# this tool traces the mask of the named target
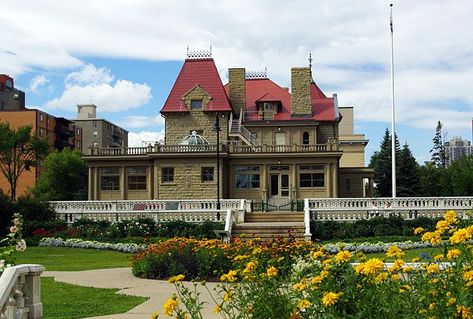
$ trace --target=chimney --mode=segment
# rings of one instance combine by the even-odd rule
[[[80,119],[92,119],[96,118],[96,110],[97,106],[93,104],[88,104],[84,105],[77,105],[78,111],[77,118]]]
[[[311,97],[310,88],[312,78],[311,71],[309,67],[300,67],[296,68],[291,68],[291,88],[292,92],[291,99],[291,115],[312,115]]]
[[[241,108],[244,112],[246,109],[246,74],[244,68],[229,68],[228,73],[229,71],[229,99],[234,111],[239,113]]]

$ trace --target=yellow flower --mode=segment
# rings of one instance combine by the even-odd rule
[[[439,273],[440,270],[438,265],[436,264],[431,264],[427,266],[427,272],[430,273]]]
[[[235,282],[237,280],[236,275],[237,275],[237,271],[235,270],[230,270],[228,273],[221,276],[220,279],[223,282]]]
[[[444,258],[443,254],[439,254],[437,255],[436,255],[432,258],[436,261],[438,261],[442,259],[443,258]]]
[[[464,280],[467,281],[473,281],[473,270],[469,270],[469,271],[464,272],[463,277]]]
[[[253,261],[249,261],[251,262],[248,262],[244,270],[243,269],[243,273],[247,273],[255,270],[256,268],[256,263]]]
[[[228,292],[224,295],[223,299],[225,302],[231,299],[231,298],[233,294],[234,293]]]
[[[450,249],[447,254],[447,258],[450,260],[458,257],[461,255],[461,251],[458,249]]]
[[[405,261],[402,259],[396,259],[393,263],[391,267],[387,269],[389,270],[388,271],[392,272],[401,270],[403,265],[405,264]]]
[[[319,251],[312,252],[312,258],[315,258],[316,259],[324,256],[324,253],[322,251],[318,250]]]
[[[380,259],[376,258],[372,258],[367,261],[355,267],[355,271],[358,273],[361,273],[365,275],[374,275],[384,269],[384,264]]]
[[[378,274],[375,279],[376,284],[377,283],[382,282],[388,279],[388,274],[385,272]]]
[[[450,238],[450,243],[455,245],[456,244],[463,243],[470,239],[471,239],[472,235],[468,229],[464,228],[460,229],[459,229],[453,233],[453,234]]]
[[[390,246],[387,251],[386,254],[387,257],[392,257],[401,258],[404,254],[404,253],[399,247],[395,246]]]
[[[169,278],[168,282],[170,283],[174,283],[182,281],[185,277],[183,274],[180,274]]]
[[[436,303],[430,303],[429,306],[429,310],[432,310],[436,308]]]
[[[297,283],[293,285],[293,289],[297,291],[302,291],[306,289],[307,287],[307,285],[303,283],[299,282],[300,283]]]
[[[238,261],[243,260],[248,258],[248,256],[246,255],[237,255],[234,259],[234,261]]]
[[[323,295],[322,302],[323,304],[328,307],[334,305],[338,300],[342,294],[342,292],[339,293],[329,292]]]
[[[391,279],[395,281],[399,281],[401,279],[399,274],[392,274],[391,277]]]
[[[348,262],[351,258],[353,256],[351,252],[347,251],[339,251],[335,256],[335,260],[337,263],[341,263]]]
[[[468,319],[472,319],[473,317],[473,315],[471,311],[466,307],[462,305],[457,305],[457,313],[461,315],[460,319],[461,318]]]
[[[154,312],[151,317],[151,319],[158,319],[159,317],[159,313],[158,312]]]
[[[323,278],[327,278],[329,274],[329,271],[325,270],[323,270],[320,272],[320,276],[323,280]]]
[[[221,307],[220,305],[216,305],[213,310],[215,314],[217,314],[221,312]]]
[[[305,299],[298,301],[298,308],[302,310],[303,309],[305,309],[311,305],[310,301],[309,301]]]
[[[449,228],[450,225],[448,221],[444,220],[441,220],[437,222],[436,227],[437,230],[442,232],[442,233]]]
[[[311,281],[311,283],[315,285],[321,283],[323,280],[324,279],[320,276],[315,276]]]
[[[457,222],[457,214],[452,210],[448,211],[447,211],[444,216],[444,219],[451,224]]]
[[[278,272],[278,270],[273,266],[272,266],[267,269],[267,276],[269,277],[273,277],[277,276]]]
[[[453,297],[451,298],[447,301],[447,306],[449,306],[455,303],[456,302],[456,298]]]
[[[168,316],[171,316],[173,312],[177,309],[178,305],[177,297],[175,296],[173,296],[164,303],[163,308],[164,313]]]
[[[422,233],[426,230],[425,229],[421,227],[418,227],[414,229],[414,234],[417,235]]]
[[[412,272],[414,269],[414,267],[409,265],[403,268],[403,272],[407,272],[405,273]]]

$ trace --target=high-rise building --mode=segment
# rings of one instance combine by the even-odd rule
[[[472,149],[470,141],[461,137],[455,137],[444,143],[445,149],[447,156],[447,165],[449,165],[453,162],[463,157],[472,155]]]
[[[128,147],[128,131],[111,122],[104,119],[97,118],[97,106],[92,104],[88,104],[86,105],[77,105],[78,110],[77,119],[71,120],[83,129],[83,145],[82,150],[83,154],[90,154],[90,147],[109,148]]]

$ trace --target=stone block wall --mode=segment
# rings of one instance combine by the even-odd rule
[[[333,123],[330,123],[326,124],[321,124],[319,127],[318,132],[317,143],[320,144],[325,144],[330,139],[334,139],[334,138],[338,140],[338,125],[334,125]]]
[[[241,109],[246,110],[246,83],[245,85],[246,80],[245,78],[246,74],[244,68],[229,68],[229,99],[235,112],[239,113]]]
[[[291,96],[291,112],[296,115],[299,114],[303,115],[312,114],[311,97],[310,90],[311,76],[311,72],[310,68],[306,67],[301,67],[297,68],[291,68],[291,89],[292,87]]]
[[[198,131],[202,131],[202,136],[208,140],[210,144],[216,144],[216,133],[214,129],[216,113],[206,113],[201,110],[192,110],[187,113],[170,113],[166,114],[165,125],[165,143],[169,145],[178,145],[184,137],[191,134],[189,133],[194,130]],[[220,140],[223,141],[228,139],[228,113],[220,113],[220,125],[221,129],[220,134]]]

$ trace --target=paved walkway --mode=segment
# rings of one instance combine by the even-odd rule
[[[85,286],[99,288],[113,288],[120,289],[118,293],[138,296],[149,297],[150,299],[127,312],[122,314],[94,317],[92,319],[148,319],[155,311],[159,312],[161,318],[169,318],[163,314],[162,306],[165,301],[169,299],[176,290],[173,284],[170,284],[166,281],[158,280],[142,279],[134,277],[130,268],[115,268],[113,269],[106,269],[83,271],[47,271],[43,273],[42,277],[54,277],[56,281]],[[215,305],[206,289],[199,285],[201,294],[201,301],[208,302],[207,306],[204,310],[203,315],[204,318],[219,318],[212,312]],[[217,283],[208,283],[207,286],[211,292],[216,287]]]

